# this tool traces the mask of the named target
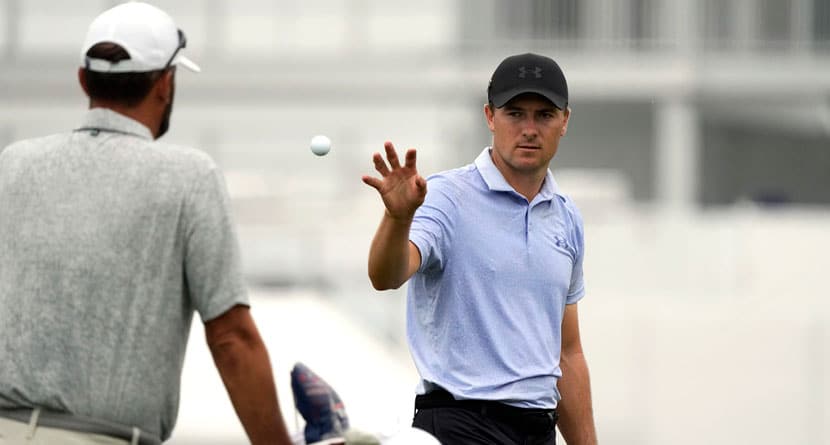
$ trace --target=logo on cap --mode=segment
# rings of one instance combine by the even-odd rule
[[[533,70],[529,70],[524,66],[522,66],[518,68],[519,72],[518,78],[526,78],[527,73],[529,72],[535,75],[535,78],[542,78],[542,68],[537,66]]]

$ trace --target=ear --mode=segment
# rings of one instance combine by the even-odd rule
[[[89,93],[85,75],[85,71],[83,68],[79,68],[77,74],[79,83],[81,87],[85,94],[89,97]]]
[[[564,124],[562,128],[560,136],[564,136],[567,132],[568,125],[571,112],[570,106],[563,111],[564,117]]]
[[[173,100],[173,84],[175,80],[174,74],[174,70],[165,70],[156,81],[153,90],[157,98],[162,102],[166,104]]]
[[[495,110],[491,109],[489,105],[490,104],[485,104],[484,107],[484,112],[487,122],[488,127],[492,133],[495,129],[494,124],[494,120]]]

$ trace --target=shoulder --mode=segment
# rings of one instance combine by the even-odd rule
[[[210,155],[203,151],[194,147],[182,145],[155,142],[157,150],[167,154],[172,160],[197,166],[210,169],[216,168],[216,163]]]
[[[147,154],[155,159],[153,160],[161,163],[161,168],[186,175],[205,175],[217,171],[218,167],[213,158],[208,154],[198,149],[188,146],[164,143],[156,141],[152,141],[148,147]]]
[[[470,164],[465,166],[433,174],[427,177],[428,186],[428,190],[435,189],[455,193],[461,193],[470,188],[475,186],[476,178],[478,174],[474,164]]]
[[[560,205],[569,221],[572,226],[581,232],[583,227],[583,218],[579,209],[573,200],[568,195],[556,193],[555,198]]]
[[[451,204],[456,204],[466,189],[465,184],[466,184],[464,172],[464,167],[433,174],[427,177],[427,201],[436,204],[440,201],[447,201]]]
[[[48,149],[61,143],[67,139],[69,135],[65,133],[63,134],[56,134],[27,139],[17,141],[12,143],[4,148],[0,146],[0,154],[21,156],[22,155],[32,155]]]

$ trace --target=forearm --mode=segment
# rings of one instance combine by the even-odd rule
[[[232,339],[210,347],[218,370],[237,414],[252,444],[292,444],[285,425],[279,405],[269,358],[265,346],[258,337],[244,340]]]
[[[593,445],[597,443],[592,406],[589,374],[586,360],[583,353],[581,352],[562,356],[560,364],[563,376],[558,383],[561,399],[557,409],[559,416],[558,426],[563,437],[568,445]]]
[[[413,218],[403,219],[395,219],[385,211],[370,248],[368,265],[369,277],[374,287],[379,290],[395,289],[401,286],[409,277],[409,263],[410,259],[409,248],[409,231]]]

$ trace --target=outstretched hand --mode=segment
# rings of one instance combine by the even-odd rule
[[[363,182],[377,190],[381,196],[389,216],[396,219],[405,219],[412,218],[416,210],[423,202],[426,195],[426,180],[418,174],[416,166],[416,149],[410,149],[406,152],[404,166],[400,164],[397,154],[392,143],[388,141],[384,144],[388,165],[379,153],[373,153],[373,160],[375,168],[382,177],[362,176]]]

